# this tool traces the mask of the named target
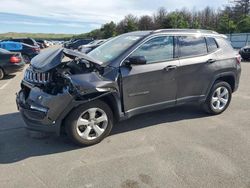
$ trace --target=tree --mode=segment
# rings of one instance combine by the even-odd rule
[[[232,3],[234,3],[234,10],[235,14],[239,15],[237,16],[239,17],[243,17],[241,16],[246,17],[250,12],[250,0],[233,0]]]
[[[139,31],[140,30],[150,30],[154,28],[154,24],[153,19],[149,16],[145,15],[145,16],[140,17],[138,24]]]
[[[220,16],[219,22],[218,31],[222,33],[233,33],[236,29],[236,25],[234,21],[230,19],[230,18],[229,14],[225,13],[224,14]]]
[[[112,37],[116,35],[116,25],[112,20],[111,22],[103,25],[101,29],[102,33],[102,38],[108,38]]]
[[[160,7],[153,16],[143,15],[139,19],[135,16],[131,14],[125,16],[123,20],[116,24],[112,22],[105,24],[99,29],[94,30],[86,34],[82,34],[74,37],[83,37],[104,38],[108,38],[120,34],[138,30],[148,30],[166,28],[185,28],[204,29],[208,29],[217,31],[221,33],[246,32],[250,32],[250,0],[231,0],[231,4],[226,5],[220,9],[216,10],[210,7],[206,7],[202,10],[197,11],[194,9],[191,11],[185,8],[180,10],[173,11],[168,13],[164,7]]]
[[[155,29],[166,28],[166,24],[165,26],[166,20],[167,12],[165,8],[164,7],[160,7],[162,8],[159,8],[157,12],[156,11],[156,15],[155,13],[153,17],[154,23],[154,27]]]
[[[189,26],[189,24],[187,20],[185,20],[183,15],[177,12],[173,12],[169,14],[168,14],[165,24],[167,27],[168,28],[188,28]]]
[[[137,17],[132,15],[133,14],[130,14],[126,16],[125,17],[117,26],[117,31],[119,34],[124,33],[125,33],[138,30],[138,21]]]
[[[244,32],[242,33],[246,32],[250,32],[250,17],[248,14],[244,19],[239,22],[237,26],[237,31],[240,32]]]

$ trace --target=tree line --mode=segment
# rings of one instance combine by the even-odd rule
[[[85,34],[82,34],[74,37],[91,37],[96,39],[103,38],[107,38],[115,36],[124,33],[140,30],[151,30],[167,28],[180,28],[201,29],[205,29],[212,30],[216,31],[220,33],[230,33],[239,32],[241,33],[250,32],[250,0],[233,0],[222,8],[216,9],[209,7],[207,7],[202,10],[190,10],[185,8],[169,12],[163,7],[159,8],[152,16],[146,15],[139,17],[130,14],[126,16],[118,24],[112,21],[103,25],[100,29],[97,29]]]

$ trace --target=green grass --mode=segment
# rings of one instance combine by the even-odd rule
[[[49,34],[41,33],[21,33],[10,32],[6,33],[0,33],[0,39],[13,38],[17,38],[28,37],[36,39],[55,39],[53,40],[60,39],[68,39],[74,36],[73,34],[61,34],[47,33]]]

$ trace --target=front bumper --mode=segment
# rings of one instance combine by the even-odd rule
[[[29,85],[22,82],[23,88],[17,95],[16,100],[17,106],[22,115],[23,118],[26,124],[28,129],[38,131],[50,132],[55,133],[59,136],[62,122],[65,117],[74,106],[74,100],[72,96],[66,90],[62,93],[55,95],[51,95],[42,91],[40,88],[36,87],[26,86]]]

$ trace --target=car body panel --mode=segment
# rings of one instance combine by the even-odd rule
[[[62,59],[64,56],[69,57],[78,58],[82,58],[86,60],[96,64],[101,65],[102,63],[91,58],[82,53],[67,49],[63,48],[55,48],[51,49],[47,49],[41,54],[33,58],[31,62],[32,67],[37,71],[41,72],[45,72],[49,70],[54,68],[60,64],[61,64]]]
[[[24,63],[20,53],[8,52],[10,51],[3,50],[5,51],[0,51],[0,68],[2,68],[3,69],[5,74],[7,75],[13,73],[23,70],[25,63]],[[21,58],[21,62],[19,63],[14,63],[16,64],[10,63],[10,58],[13,56],[19,56]]]
[[[175,104],[177,88],[177,84],[175,79],[176,75],[176,70],[166,71],[165,68],[170,65],[179,66],[179,60],[169,61],[149,64],[143,65],[137,65],[129,67],[122,66],[121,70],[123,91],[124,108],[126,112],[128,111],[135,110],[140,107],[156,104],[162,102],[168,102],[171,106],[171,104]]]

